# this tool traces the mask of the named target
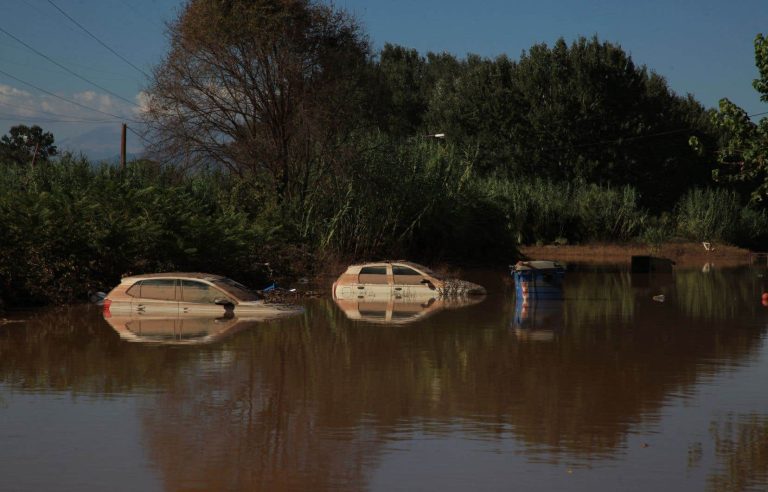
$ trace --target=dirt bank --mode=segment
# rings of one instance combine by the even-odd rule
[[[644,244],[600,244],[549,246],[525,246],[520,248],[521,253],[528,259],[547,259],[570,262],[630,263],[632,255],[650,255],[670,258],[679,266],[701,266],[708,263],[718,266],[727,266],[748,265],[753,261],[766,263],[766,257],[755,258],[753,253],[748,250],[732,246],[720,244],[711,244],[708,251],[702,243],[666,243],[656,248],[652,248]]]

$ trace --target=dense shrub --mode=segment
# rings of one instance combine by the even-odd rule
[[[634,238],[640,233],[647,219],[647,214],[639,207],[637,194],[632,187],[612,188],[589,184],[558,183],[540,179],[527,180],[488,181],[486,185],[492,198],[503,210],[510,227],[521,244],[544,243],[561,243],[586,241],[627,240]]]
[[[724,189],[701,189],[697,188],[690,191],[683,196],[676,207],[677,215],[677,229],[679,234],[688,239],[699,241],[721,241],[750,246],[756,244],[768,234],[768,217],[765,211],[752,208],[747,205],[743,205],[743,201],[736,192]]]
[[[263,276],[258,246],[266,240],[264,230],[244,212],[221,200],[218,192],[226,188],[225,178],[217,175],[182,177],[172,170],[165,170],[144,162],[132,163],[122,177],[111,167],[92,168],[87,161],[66,156],[60,161],[47,163],[35,169],[4,167],[0,169],[3,192],[0,196],[0,281],[3,298],[12,303],[47,302],[84,298],[89,290],[104,290],[115,284],[121,275],[164,270],[202,270],[228,274],[247,282],[258,282]]]

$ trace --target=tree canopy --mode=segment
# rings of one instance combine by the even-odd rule
[[[483,175],[504,178],[527,176],[619,186],[631,185],[639,188],[644,204],[659,208],[671,205],[688,187],[709,183],[712,166],[688,146],[688,137],[694,133],[708,139],[712,129],[703,107],[690,96],[678,96],[669,89],[664,78],[636,64],[620,46],[594,38],[578,38],[569,45],[561,38],[552,47],[542,44],[533,46],[516,61],[504,56],[490,59],[470,54],[462,61],[449,54],[430,53],[423,57],[413,50],[387,44],[381,52],[377,69],[384,86],[379,120],[386,132],[399,137],[409,134],[444,132],[455,142],[476,152],[475,169]]]
[[[718,169],[714,171],[713,176],[716,181],[738,184],[749,192],[753,202],[764,202],[768,195],[768,118],[761,118],[758,123],[752,121],[747,112],[726,98],[719,101],[719,111],[713,113],[711,117],[720,134],[717,152]],[[760,78],[753,80],[753,86],[761,95],[761,101],[768,102],[768,39],[762,34],[758,34],[755,39],[755,58]],[[699,141],[694,144],[700,145]]]
[[[311,0],[192,0],[185,6],[178,19],[170,25],[170,52],[156,69],[148,91],[150,99],[147,121],[157,137],[155,149],[165,155],[193,162],[200,159],[221,164],[238,173],[257,176],[282,199],[305,196],[315,175],[326,173],[329,159],[319,160],[318,155],[331,155],[336,142],[352,129],[361,112],[360,83],[369,55],[368,43],[355,20],[343,11]]]
[[[39,161],[43,161],[47,160],[49,156],[55,156],[58,152],[57,148],[54,144],[54,137],[52,133],[48,132],[44,132],[42,128],[36,125],[30,127],[25,125],[16,125],[9,130],[8,134],[0,138],[0,161],[13,162],[20,165],[31,164],[35,158]]]

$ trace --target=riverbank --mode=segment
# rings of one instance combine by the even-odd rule
[[[652,255],[671,259],[679,266],[701,266],[708,263],[718,266],[727,266],[750,265],[753,253],[749,250],[723,244],[711,244],[708,251],[702,243],[686,242],[671,242],[652,248],[645,244],[636,243],[618,244],[605,244],[526,246],[521,246],[520,251],[524,258],[531,259],[548,259],[567,262],[602,263],[631,263],[631,256],[642,255]]]

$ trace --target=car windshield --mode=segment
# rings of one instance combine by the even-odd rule
[[[427,267],[420,265],[412,264],[414,268],[415,267],[420,270],[424,273],[438,280],[444,280],[444,276],[435,272]]]
[[[257,294],[241,284],[229,278],[225,278],[214,281],[217,286],[240,301],[254,301],[259,300]]]

